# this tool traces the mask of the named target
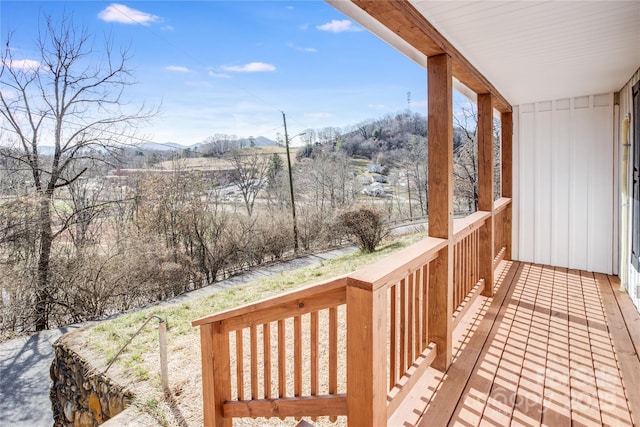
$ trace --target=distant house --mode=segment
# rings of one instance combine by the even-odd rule
[[[375,173],[379,174],[382,173],[383,167],[382,165],[378,164],[373,164],[373,163],[368,165],[368,172],[371,173]]]
[[[387,177],[386,177],[383,175],[373,175],[372,178],[373,182],[380,183],[387,183],[388,181]]]
[[[362,193],[363,194],[374,197],[384,197],[385,195],[385,188],[383,184],[379,182],[375,182],[363,188]]]

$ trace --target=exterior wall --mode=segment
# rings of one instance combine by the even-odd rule
[[[596,95],[527,104],[514,107],[514,167],[513,256],[518,260],[612,274],[617,271],[616,252],[617,245],[616,224],[617,220],[615,203],[616,185],[614,170],[616,150],[613,138],[613,94]]]
[[[629,295],[640,312],[640,274],[632,265],[630,261],[631,256],[629,247],[626,251],[621,248],[620,265],[621,270],[625,269],[626,275],[621,273],[621,285],[628,290]],[[619,104],[618,119],[616,127],[617,144],[621,145],[623,141],[620,128],[623,120],[628,113],[630,118],[632,115],[632,99],[631,90],[632,86],[640,80],[640,68],[620,92],[619,97]],[[628,226],[626,228],[630,243],[631,239],[631,219],[633,216],[633,212],[629,212]],[[629,196],[625,203],[631,203],[632,194],[631,179],[631,171],[629,170],[628,179],[629,179]],[[629,168],[630,170],[633,157],[633,145],[629,154]],[[633,126],[630,126],[629,133],[629,142],[632,143],[633,139]],[[620,232],[623,232],[624,228],[622,226]]]

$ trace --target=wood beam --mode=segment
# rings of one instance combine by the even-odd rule
[[[513,126],[512,112],[503,112],[501,116],[501,185],[502,197],[511,199],[511,203],[508,206],[504,216],[504,233],[507,238],[506,242],[505,259],[510,261],[512,258],[512,211],[513,201],[512,197],[513,193],[512,184],[512,169],[513,153],[512,148]]]
[[[446,54],[442,54],[428,57],[427,69],[428,75],[428,209],[429,224],[428,229],[429,236],[446,239],[448,243],[439,253],[430,270],[429,287],[429,329],[428,340],[435,343],[437,347],[437,356],[433,364],[434,368],[445,371],[451,363],[452,351],[453,269],[453,128],[452,105],[452,58]]]
[[[498,91],[447,39],[407,0],[352,0],[352,2],[423,54],[428,57],[445,53],[452,57],[452,64],[453,76],[476,93],[491,93],[493,97],[493,105],[500,113],[513,111],[507,100]]]
[[[501,185],[502,197],[508,198],[512,198],[512,156],[513,158],[512,143],[513,129],[512,112],[501,113],[501,177],[502,181]]]
[[[486,220],[484,225],[480,230],[480,239],[479,260],[480,276],[484,281],[484,288],[482,294],[486,296],[492,296],[494,283],[493,278],[494,243],[493,222],[494,194],[494,155],[493,132],[493,118],[492,95],[488,93],[478,94],[477,102],[478,108],[478,124],[477,133],[478,155],[478,210],[490,212],[491,216]]]

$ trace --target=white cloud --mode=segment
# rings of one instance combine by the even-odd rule
[[[239,66],[225,66],[221,67],[223,70],[233,72],[271,72],[276,70],[276,67],[274,65],[260,62],[252,62],[247,64]]]
[[[183,73],[187,73],[191,71],[186,67],[180,66],[171,65],[169,66],[164,67],[165,70],[179,72]]]
[[[112,3],[98,14],[98,18],[106,22],[113,22],[127,24],[139,24],[147,26],[153,23],[158,22],[162,19],[155,15],[140,11],[118,3]]]
[[[27,59],[23,59],[19,60],[11,60],[7,62],[2,61],[10,68],[15,70],[30,71],[35,71],[39,69],[41,65],[38,61]]]
[[[362,29],[354,24],[352,21],[344,19],[346,20],[333,20],[330,22],[321,25],[315,26],[318,30],[336,33],[347,32],[355,32],[362,31]]]
[[[303,47],[297,46],[293,43],[288,43],[288,47],[295,50],[302,52],[311,53],[316,53],[317,51],[317,49],[312,47]]]
[[[381,110],[389,108],[384,104],[368,104],[367,106],[368,108]]]
[[[210,77],[217,78],[230,78],[232,77],[228,74],[222,73],[217,73],[213,71],[209,71],[208,74]]]
[[[165,31],[174,31],[174,27],[170,25],[165,25],[161,27],[160,26],[160,30]]]
[[[299,25],[298,28],[303,31],[304,31],[308,30],[309,26],[308,22],[303,24]]]

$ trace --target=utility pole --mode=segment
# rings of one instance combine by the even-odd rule
[[[284,112],[282,112],[284,127],[284,133],[288,168],[289,184],[290,190],[291,204],[293,224],[294,246],[294,253],[297,253],[299,248],[298,243],[298,232],[295,205],[293,184],[291,163],[289,145],[289,139],[287,130],[286,117]]]

